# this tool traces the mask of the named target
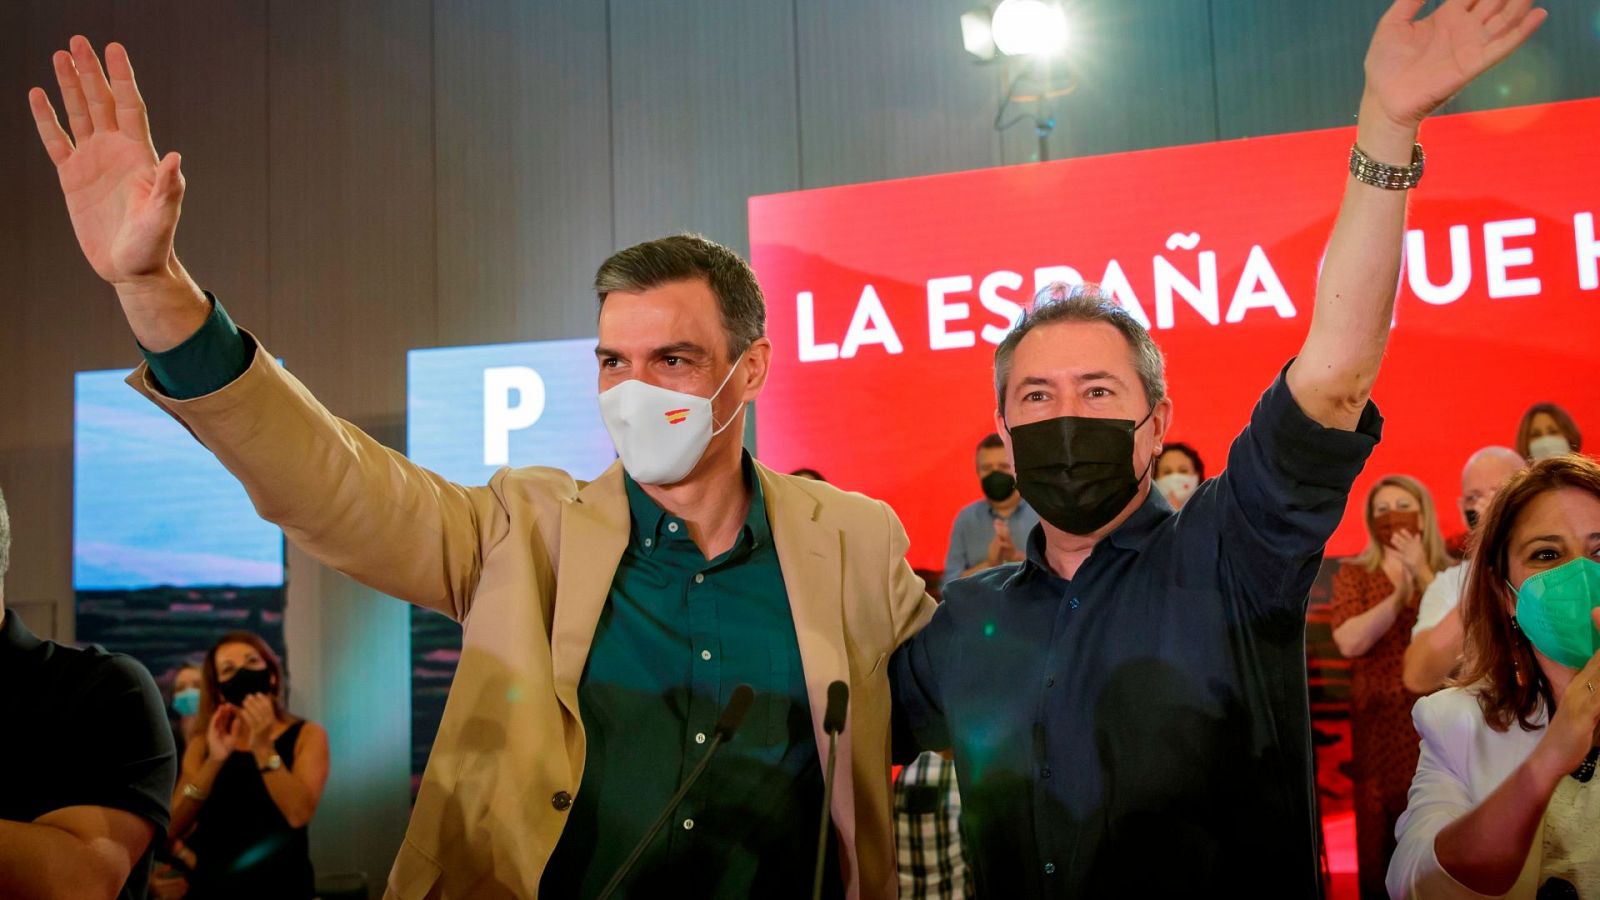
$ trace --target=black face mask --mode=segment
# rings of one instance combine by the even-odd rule
[[[263,694],[271,697],[276,693],[270,671],[242,668],[237,670],[229,680],[221,682],[218,687],[219,692],[225,701],[236,706],[242,706],[246,698],[252,694]]]
[[[1010,497],[1016,489],[1016,479],[1009,473],[1002,471],[995,471],[984,476],[981,480],[981,486],[985,497],[992,503],[999,503]]]
[[[1480,516],[1476,509],[1466,509],[1464,515],[1470,530],[1474,530],[1478,527]]]
[[[1022,496],[1040,517],[1060,530],[1077,535],[1088,535],[1107,525],[1137,494],[1142,476],[1133,468],[1134,434],[1150,417],[1137,423],[1123,419],[1064,416],[1009,428],[1017,473],[1017,486]]]

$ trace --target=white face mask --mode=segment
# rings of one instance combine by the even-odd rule
[[[638,483],[655,485],[676,483],[686,477],[700,460],[711,439],[722,432],[737,416],[714,428],[712,404],[739,366],[742,355],[709,399],[652,385],[637,379],[625,381],[601,393],[599,399],[602,418],[628,474]]]
[[[1529,452],[1531,459],[1535,461],[1565,455],[1571,452],[1571,446],[1569,442],[1562,434],[1551,434],[1531,439],[1529,443]]]
[[[1168,500],[1174,508],[1180,508],[1194,492],[1199,482],[1195,475],[1187,473],[1170,473],[1155,480],[1154,485]]]

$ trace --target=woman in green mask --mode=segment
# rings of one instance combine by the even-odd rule
[[[1387,883],[1393,897],[1600,897],[1600,779],[1595,779],[1600,705],[1600,511],[1600,464],[1571,454],[1538,462],[1503,488],[1487,514],[1461,606],[1467,659],[1457,685],[1417,701],[1412,717],[1422,739],[1421,753]]]

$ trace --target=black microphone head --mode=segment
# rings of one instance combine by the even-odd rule
[[[735,687],[715,727],[715,731],[724,741],[731,740],[749,709],[754,697],[754,692],[750,685],[741,683]]]
[[[823,726],[826,733],[835,734],[842,732],[846,723],[849,695],[848,685],[842,681],[834,681],[828,686],[826,710],[823,721]]]

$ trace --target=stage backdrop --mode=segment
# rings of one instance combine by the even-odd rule
[[[1261,392],[1298,349],[1310,322],[1318,267],[1343,189],[1353,127],[757,197],[750,200],[752,260],[766,293],[775,360],[756,423],[760,455],[775,468],[816,467],[837,484],[890,502],[909,529],[914,566],[938,569],[957,508],[980,495],[971,457],[978,440],[993,429],[992,353],[1036,288],[1054,279],[1099,281],[1148,326],[1165,352],[1176,417],[1170,438],[1195,444],[1214,474]],[[1374,396],[1387,420],[1382,443],[1356,486],[1357,498],[1383,473],[1406,472],[1424,479],[1442,506],[1446,533],[1464,529],[1455,507],[1460,468],[1470,450],[1488,443],[1512,444],[1520,415],[1530,403],[1547,399],[1568,407],[1582,425],[1600,431],[1600,382],[1593,375],[1600,330],[1600,247],[1594,216],[1600,201],[1600,99],[1442,117],[1426,124],[1427,175],[1413,194],[1393,340]],[[1334,555],[1357,551],[1364,540],[1357,501],[1329,548]]]
[[[581,480],[593,479],[617,458],[598,412],[593,338],[466,347],[414,350],[408,354],[407,457],[455,482],[468,485],[485,485],[497,470],[506,466],[544,466],[561,468]],[[415,789],[436,736],[461,649],[461,626],[440,614],[412,606],[411,619],[412,701],[412,776]]]
[[[243,487],[175,419],[124,384],[128,371],[77,372],[75,383],[73,566],[78,640],[135,656],[160,679],[182,662],[198,659],[222,634],[239,629],[258,634],[284,656],[284,540],[281,530],[258,517]]]

